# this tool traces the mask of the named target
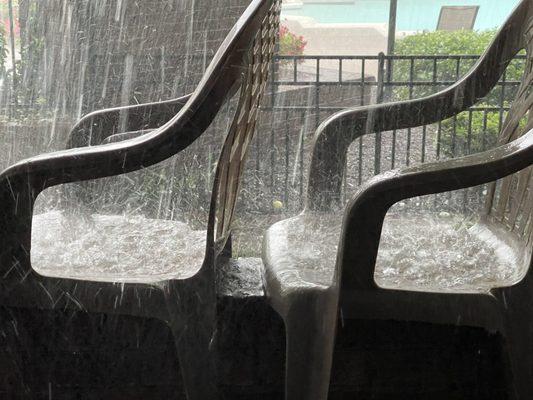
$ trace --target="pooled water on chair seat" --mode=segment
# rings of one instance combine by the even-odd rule
[[[57,211],[53,211],[34,216],[32,228],[32,242],[31,257],[32,267],[39,273],[46,276],[102,281],[123,282],[151,282],[171,278],[185,278],[194,274],[201,266],[205,254],[206,232],[193,230],[185,223],[174,221],[150,219],[140,216],[98,215],[86,216],[69,216]]]
[[[475,224],[462,216],[445,213],[429,213],[421,215],[411,214],[389,214],[385,220],[378,254],[375,277],[380,286],[388,288],[437,291],[458,291],[475,292],[488,290],[491,288],[514,283],[521,276],[519,252],[492,233],[490,229],[483,224]]]
[[[519,246],[504,241],[487,226],[459,215],[426,212],[422,213],[389,213],[385,219],[375,269],[375,279],[378,285],[385,288],[442,292],[484,292],[496,287],[512,284],[519,280],[524,272],[524,262]],[[309,212],[277,224],[268,232],[268,261],[282,284],[287,286],[296,285],[300,287],[305,284],[330,286],[333,282],[341,225],[341,217]],[[357,268],[357,265],[348,265],[344,268]]]

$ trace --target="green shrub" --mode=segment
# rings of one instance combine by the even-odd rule
[[[424,32],[417,34],[408,36],[396,42],[395,49],[395,54],[412,55],[479,55],[483,53],[495,35],[496,30],[478,31],[471,31],[461,30],[459,31],[442,31]]]
[[[397,41],[395,55],[481,55],[488,47],[497,30],[487,31],[459,31],[451,32],[445,31],[425,32],[406,37]],[[470,152],[476,152],[494,143],[499,133],[500,123],[500,112],[488,112],[485,117],[484,112],[473,112],[471,124],[468,113],[463,113],[456,117],[455,121],[451,119],[443,122],[441,126],[441,141],[442,151],[450,156],[457,155],[461,150],[470,147]],[[462,59],[459,64],[459,68],[456,60],[452,59],[437,60],[435,75],[433,60],[416,60],[413,64],[408,60],[397,60],[393,66],[393,75],[394,81],[406,81],[426,82],[431,83],[434,79],[438,82],[454,82],[467,73],[476,61]],[[409,93],[409,88],[404,86],[395,88],[392,94],[393,100],[402,100],[425,96],[444,89],[447,85],[440,85],[436,86],[429,84],[415,87]],[[506,81],[520,81],[523,72],[524,60],[514,60],[506,70]],[[502,88],[498,87],[479,103],[476,107],[500,107],[502,103]],[[516,91],[508,87],[504,93],[503,105],[507,107],[513,99]],[[468,132],[472,132],[472,136],[468,139]],[[466,145],[470,140],[470,146]]]
[[[467,112],[460,113],[457,117],[444,121],[441,125],[441,136],[440,141],[442,152],[448,156],[452,156],[480,152],[491,147],[495,144],[497,138],[500,130],[500,112],[492,112],[474,111],[471,115]]]
[[[303,55],[307,43],[304,39],[303,36],[299,36],[289,31],[289,29],[285,26],[281,26],[279,34],[279,55],[295,56],[299,56]]]

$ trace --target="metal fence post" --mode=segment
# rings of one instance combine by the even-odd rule
[[[387,61],[387,75],[386,79],[388,83],[391,83],[393,76],[393,57],[395,50],[396,29],[397,17],[397,0],[390,0],[389,22],[388,31],[388,39],[387,54],[389,57]],[[392,86],[389,86],[387,92],[387,98],[389,102],[392,98]]]
[[[8,0],[9,25],[10,37],[10,47],[12,66],[12,85],[13,95],[12,99],[16,109],[18,105],[18,83],[16,67],[15,43],[14,24],[14,20],[13,5],[12,0]]]
[[[380,52],[378,56],[378,78],[377,87],[376,102],[379,104],[383,102],[384,98],[384,86],[385,64],[385,56],[383,52]],[[381,132],[376,132],[375,137],[375,147],[374,168],[374,172],[376,175],[380,173],[381,169],[381,145],[382,143]]]

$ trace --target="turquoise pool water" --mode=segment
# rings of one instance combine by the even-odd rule
[[[442,6],[452,6],[475,5],[480,6],[474,29],[479,30],[488,29],[500,26],[513,9],[517,5],[519,0],[398,0],[397,30],[402,31],[435,30],[440,12]],[[353,4],[340,4],[333,1],[324,0],[324,3],[312,4],[304,4],[299,8],[284,7],[282,15],[302,16],[311,17],[321,23],[388,23],[389,0],[353,0]]]

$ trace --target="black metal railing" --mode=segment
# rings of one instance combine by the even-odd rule
[[[303,208],[309,158],[314,133],[321,122],[335,112],[346,108],[391,101],[411,99],[434,93],[454,83],[472,67],[479,57],[470,55],[430,56],[388,56],[382,54],[374,56],[277,56],[273,62],[269,87],[263,105],[247,166],[240,207],[246,210],[268,214],[274,211],[273,202],[282,203],[282,210],[291,213]],[[520,55],[511,64],[492,93],[469,110],[449,120],[422,127],[380,133],[359,139],[350,147],[345,175],[344,194],[348,199],[361,183],[375,174],[394,168],[444,158],[455,157],[485,150],[493,146],[518,86],[526,57]],[[176,198],[191,199],[190,209],[200,208],[192,199],[208,197],[215,160],[209,156],[210,148],[207,140],[204,154],[195,154],[183,161],[188,167],[187,182],[167,181],[165,176],[172,175],[171,166],[156,173],[161,184],[154,186],[148,177],[138,177],[137,189],[147,186],[150,195],[160,193],[162,187]],[[228,129],[225,116],[211,127],[215,137]],[[165,60],[165,65],[170,69],[180,64],[182,60]],[[46,149],[50,139],[45,137],[39,146]],[[230,104],[225,115],[231,118],[234,105]],[[20,135],[13,135],[13,141],[20,142]],[[37,146],[33,142],[24,148],[33,148]],[[163,77],[150,76],[155,81]],[[110,86],[119,87],[120,81]],[[125,64],[118,59],[117,65]]]
[[[281,201],[287,210],[297,210],[303,206],[309,156],[313,134],[320,122],[333,113],[344,108],[420,97],[434,93],[454,83],[472,67],[480,56],[469,55],[429,56],[424,55],[402,56],[388,56],[380,54],[375,56],[278,56],[273,64],[268,100],[264,106],[256,138],[256,145],[248,165],[248,183],[253,183],[255,189],[244,192],[246,197],[254,195],[242,203],[258,211],[270,207],[272,201]],[[493,146],[519,84],[526,56],[518,56],[510,65],[491,94],[469,110],[449,120],[416,128],[380,133],[357,140],[350,149],[345,177],[344,196],[349,197],[362,182],[377,173],[407,165],[439,159],[456,157],[485,150]]]

